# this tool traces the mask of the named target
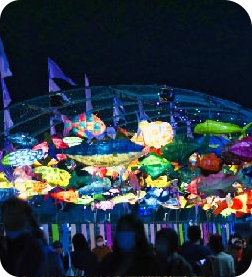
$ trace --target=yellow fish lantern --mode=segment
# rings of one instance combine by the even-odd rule
[[[49,167],[45,166],[41,166],[34,168],[34,172],[37,173],[41,173],[42,175],[42,179],[52,186],[56,186],[65,187],[69,184],[69,179],[70,181],[71,176],[67,171],[62,169]]]
[[[12,183],[8,181],[3,172],[0,172],[0,188],[11,188],[13,187]]]
[[[145,121],[141,121],[138,126],[139,134],[135,134],[131,139],[131,141],[136,143],[138,144],[145,145],[150,147],[154,147],[158,149],[167,144],[168,143],[172,142],[174,135],[174,133],[172,127],[169,123],[160,121],[151,122]]]

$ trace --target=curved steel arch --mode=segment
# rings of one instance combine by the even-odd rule
[[[176,130],[183,133],[186,129],[186,121],[191,121],[191,127],[207,119],[217,120],[225,122],[231,122],[241,126],[248,122],[252,121],[252,110],[242,107],[240,104],[192,90],[173,87],[174,99],[172,103],[168,102],[162,103],[158,106],[159,98],[163,85],[114,85],[112,86],[91,86],[92,94],[91,100],[93,108],[92,112],[96,113],[103,120],[107,126],[113,126],[113,98],[117,97],[121,99],[126,111],[125,117],[127,122],[124,127],[130,131],[136,131],[137,127],[137,121],[136,112],[138,112],[138,99],[142,100],[143,106],[145,111],[152,120],[157,120],[170,121],[171,113],[178,125]],[[85,111],[86,101],[84,88],[78,88],[45,95],[30,99],[10,106],[9,109],[14,126],[9,129],[9,134],[24,132],[36,137],[41,135],[45,132],[49,132],[50,125],[49,122],[51,116],[58,116],[63,113],[70,118]],[[56,107],[51,106],[52,101],[55,96],[60,97],[61,93],[65,94],[69,100],[69,102],[62,100],[60,104]],[[2,124],[0,134],[0,140],[2,144],[4,140],[4,132],[3,128],[4,116],[4,111],[0,111],[0,116]],[[55,125],[61,125],[60,121],[55,120]]]

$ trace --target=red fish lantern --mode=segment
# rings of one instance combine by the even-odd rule
[[[222,163],[222,159],[218,158],[214,153],[208,153],[210,154],[203,155],[203,156],[200,160],[199,166],[203,171],[214,172],[219,172],[221,169]]]

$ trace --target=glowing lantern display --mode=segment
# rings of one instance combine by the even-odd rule
[[[44,154],[42,150],[36,150],[34,151],[30,149],[19,149],[18,151],[12,152],[8,154],[1,160],[2,164],[6,165],[19,166],[28,165],[32,165],[35,161],[40,160],[44,158]]]
[[[143,172],[148,174],[154,179],[158,177],[163,174],[166,170],[173,170],[173,168],[170,162],[154,153],[150,153],[148,157],[144,158],[140,163],[140,170]]]
[[[42,175],[42,179],[49,183],[50,185],[54,186],[58,186],[65,187],[69,184],[69,180],[71,177],[71,176],[67,171],[62,169],[49,167],[45,166],[38,166],[40,167],[36,167],[34,170],[35,173],[41,173]]]
[[[171,142],[173,139],[173,135],[174,135],[172,127],[169,123],[160,121],[157,121],[149,123],[148,121],[140,121],[138,127],[139,131],[139,135],[137,134],[131,138],[131,141],[136,143],[138,144],[145,145],[150,147],[154,147],[158,149],[162,147],[164,145]]]
[[[0,188],[11,188],[13,187],[12,183],[7,180],[3,172],[1,172],[0,175]]]
[[[63,142],[69,145],[69,147],[70,147],[81,144],[83,140],[84,139],[82,139],[78,137],[64,137],[63,140]]]

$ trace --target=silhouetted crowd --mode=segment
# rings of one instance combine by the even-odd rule
[[[251,263],[252,255],[252,236],[243,239],[237,235],[231,235],[228,245],[228,249],[224,249],[221,236],[217,234],[210,234],[208,244],[204,245],[201,238],[201,229],[195,225],[190,226],[187,231],[188,240],[180,246],[177,232],[169,227],[157,231],[154,245],[149,244],[145,232],[144,225],[140,217],[134,213],[124,215],[118,220],[112,249],[105,245],[104,238],[100,234],[96,238],[96,247],[91,250],[85,237],[82,233],[76,233],[72,238],[73,251],[63,254],[62,242],[54,241],[52,246],[48,245],[43,232],[34,218],[32,213],[32,209],[27,202],[13,197],[2,204],[2,212],[5,234],[0,241],[0,257],[3,268],[10,274],[14,276],[237,276],[247,271]]]

